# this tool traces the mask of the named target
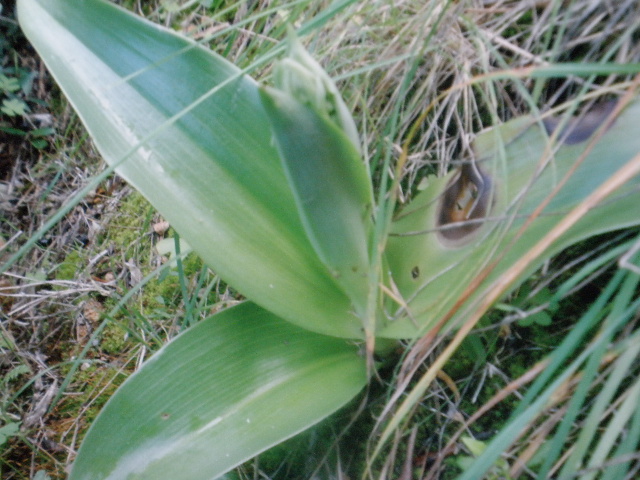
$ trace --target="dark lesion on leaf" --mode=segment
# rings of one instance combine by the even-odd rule
[[[493,196],[492,183],[490,177],[484,173],[476,162],[472,161],[461,166],[456,174],[448,184],[438,206],[436,223],[438,228],[438,235],[444,244],[455,246],[461,245],[472,239],[476,231],[482,226],[484,218],[488,215],[493,203]]]
[[[552,136],[558,128],[562,128],[557,137],[559,141],[567,145],[577,144],[588,140],[612,113],[616,106],[617,101],[607,101],[598,104],[580,115],[565,121],[561,116],[545,118],[542,122],[548,135]],[[610,128],[613,122],[607,127]]]
[[[420,275],[420,271],[418,266],[414,266],[411,271],[411,275],[413,279],[417,279]]]

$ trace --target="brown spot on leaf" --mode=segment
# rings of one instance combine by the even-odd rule
[[[589,139],[593,134],[613,111],[616,105],[617,101],[607,101],[595,106],[590,110],[565,122],[562,117],[551,117],[543,120],[543,124],[548,135],[552,136],[564,121],[564,126],[559,134],[557,138],[564,144],[571,145],[583,142]]]
[[[484,173],[476,163],[472,162],[462,166],[447,186],[438,207],[437,216],[438,235],[445,244],[457,246],[466,243],[483,224],[482,220],[488,215],[493,199],[491,179]]]

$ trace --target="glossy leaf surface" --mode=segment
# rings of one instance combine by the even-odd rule
[[[346,135],[327,118],[308,105],[302,104],[288,95],[273,89],[265,89],[260,92],[274,132],[274,136],[305,228],[318,255],[336,280],[359,308],[363,311],[367,295],[369,260],[369,238],[372,228],[372,194],[365,167],[354,145]]]
[[[303,330],[250,303],[245,303],[208,318],[179,336],[157,353],[119,389],[106,405],[85,439],[71,474],[70,480],[118,480],[126,478],[151,479],[165,478],[194,480],[215,478],[242,462],[310,426],[335,411],[353,398],[367,382],[365,362],[355,347],[343,340]]]
[[[359,321],[351,314],[351,304],[317,256],[305,232],[277,152],[272,143],[271,132],[255,82],[223,58],[182,37],[100,0],[20,0],[18,13],[22,27],[82,119],[104,158],[149,200],[193,248],[223,278],[255,302],[308,329],[337,336],[361,337]]]

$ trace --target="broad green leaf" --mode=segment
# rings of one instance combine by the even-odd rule
[[[10,422],[0,427],[0,446],[2,446],[12,437],[20,433],[20,422]]]
[[[17,98],[12,98],[10,99],[4,99],[0,108],[0,112],[1,111],[8,116],[12,117],[15,116],[26,115],[27,111],[27,106],[24,101]]]
[[[180,36],[100,0],[18,0],[18,13],[22,28],[80,116],[106,161],[117,166],[116,171],[142,192],[190,245],[219,275],[253,301],[289,320],[317,332],[346,337],[362,337],[361,326],[351,311],[352,306],[316,254],[307,237],[275,147],[256,83],[225,59]]]
[[[492,273],[475,291],[475,299],[482,295],[483,289],[527,252],[573,208],[640,152],[640,137],[637,133],[636,120],[640,114],[640,102],[635,101],[626,108],[588,154],[584,160],[534,223],[514,242],[515,235],[528,217],[552,191],[590,145],[588,138],[571,137],[569,142],[551,142],[545,127],[532,116],[519,118],[480,134],[475,143],[475,163],[452,172],[444,178],[436,179],[397,215],[388,244],[387,255],[394,286],[402,297],[404,305],[389,301],[389,311],[395,311],[378,335],[398,338],[415,336],[433,324],[451,308],[464,290],[491,261],[502,256]],[[546,252],[547,257],[575,242],[596,234],[640,224],[640,180],[636,177],[616,193],[586,215]],[[473,220],[475,214],[479,222],[451,227],[449,222],[467,217]],[[529,273],[540,265],[545,258],[539,258],[530,265]]]
[[[91,428],[83,443],[69,480],[107,479],[214,479],[240,463],[312,425],[341,407],[355,396],[367,382],[365,362],[355,347],[344,340],[313,333],[299,328],[250,303],[244,303],[208,318],[179,336],[148,360],[111,398]]]
[[[286,93],[272,89],[262,89],[262,98],[272,126],[276,143],[306,231],[318,255],[333,276],[354,302],[357,312],[363,313],[367,297],[369,261],[369,238],[372,228],[372,193],[365,166],[351,140],[327,117],[310,105],[301,103]]]

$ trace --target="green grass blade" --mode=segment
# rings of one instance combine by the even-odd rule
[[[20,0],[18,7],[22,27],[78,113],[105,159],[149,200],[193,248],[222,278],[256,302],[290,320],[324,333],[346,337],[361,337],[360,325],[350,312],[351,305],[324,267],[307,238],[277,152],[271,141],[271,131],[259,97],[257,84],[231,63],[181,36],[136,17],[111,4],[96,0]]]
[[[613,415],[609,424],[604,432],[599,431],[605,409],[611,405],[611,398],[617,391],[624,376],[628,375],[633,366],[632,362],[637,362],[640,345],[637,334],[635,344],[630,347],[616,363],[615,369],[597,399],[596,404],[591,410],[585,424],[587,428],[580,431],[580,436],[575,444],[577,454],[572,454],[572,459],[583,460],[573,465],[567,464],[561,473],[566,472],[566,476],[559,476],[563,479],[575,477],[572,473],[581,465],[597,469],[601,464],[605,463],[611,452],[620,438],[627,440],[625,431],[629,420],[638,409],[638,399],[640,395],[640,382],[636,381],[631,388],[627,389],[623,394],[626,399]],[[592,480],[597,476],[595,471],[582,476],[583,480]],[[590,452],[585,447],[595,439],[600,439]],[[589,453],[590,457],[588,462],[579,456]],[[589,431],[591,436],[586,436]]]
[[[545,478],[553,463],[562,451],[562,447],[566,442],[574,421],[580,413],[589,392],[593,379],[597,374],[603,358],[606,353],[611,341],[605,332],[609,331],[610,337],[615,333],[614,329],[603,328],[603,332],[599,336],[597,344],[589,360],[583,369],[581,380],[572,397],[567,411],[559,427],[551,440],[551,450],[540,470],[538,478]],[[622,319],[627,319],[630,313],[629,306],[633,301],[638,282],[638,276],[626,272],[626,277],[610,306],[611,310],[602,327],[608,327],[613,323],[619,327]],[[572,466],[570,465],[562,473],[570,472]]]
[[[617,463],[609,467],[602,475],[602,480],[625,479],[630,478],[627,473],[631,467],[635,468],[637,473],[637,463],[632,462],[637,459],[637,451],[640,440],[640,410],[637,406],[637,398],[638,392],[635,392],[636,397],[628,397],[636,399],[635,404],[628,405],[632,410],[632,417],[628,423],[622,431],[623,434],[612,456],[615,463],[616,459]],[[637,380],[634,388],[639,384]]]
[[[536,417],[544,411],[552,396],[566,381],[595,356],[595,363],[602,359],[603,353],[609,345],[612,335],[620,330],[636,314],[639,300],[631,301],[630,295],[637,284],[637,278],[627,272],[619,271],[609,283],[606,289],[552,354],[549,365],[528,391],[506,425],[493,439],[486,449],[457,480],[480,480],[487,471],[532,422]],[[594,318],[602,316],[603,305],[608,302],[611,294],[618,286],[620,281],[624,282],[623,287],[612,301],[615,306],[603,321],[601,330],[590,344],[583,348],[583,334],[593,326]],[[536,473],[540,479],[546,478],[551,465],[562,452],[561,448],[566,438],[566,432],[560,431],[547,441],[553,446],[545,458],[545,462]],[[566,361],[571,355],[574,359],[567,365]]]
[[[342,340],[313,333],[298,328],[251,303],[245,303],[208,318],[191,328],[162,349],[122,386],[101,412],[84,441],[69,480],[140,478],[149,479],[167,478],[195,480],[215,478],[258,453],[306,428],[332,413],[354,397],[367,381],[365,363],[355,347]]]

